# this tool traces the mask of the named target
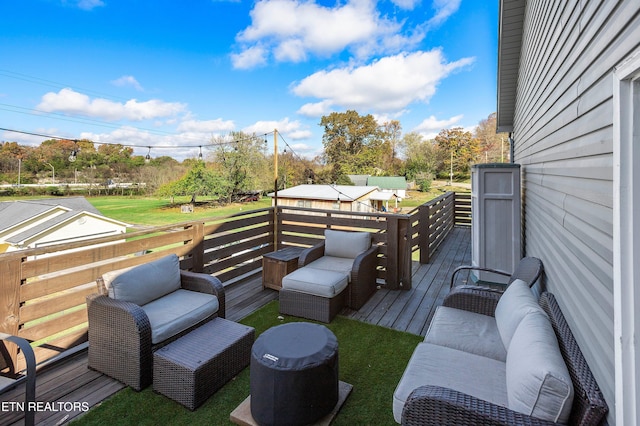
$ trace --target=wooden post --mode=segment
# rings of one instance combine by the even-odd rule
[[[274,251],[277,251],[279,246],[279,238],[278,231],[279,233],[278,220],[278,152],[277,129],[274,129],[274,211],[273,209],[274,217]]]
[[[204,223],[200,222],[195,222],[192,225],[193,236],[192,239],[193,248],[192,246],[192,266],[193,272],[203,272],[204,268]]]
[[[431,227],[430,219],[430,206],[427,204],[423,204],[418,207],[419,213],[419,236],[420,262],[422,264],[426,264],[430,262],[430,251],[429,247],[430,235],[430,225]]]
[[[20,319],[19,315],[20,307],[21,265],[24,259],[21,255],[15,255],[0,262],[0,331],[12,335],[18,335],[19,331]],[[7,349],[14,365],[18,365],[18,353],[16,345],[9,345]]]
[[[411,250],[411,243],[409,234],[410,224],[409,217],[405,215],[398,218],[398,262],[399,288],[402,290],[410,290],[412,285]]]
[[[386,287],[391,290],[397,290],[399,287],[399,258],[398,235],[399,227],[397,215],[389,215],[386,221],[387,227],[386,231],[387,237]]]

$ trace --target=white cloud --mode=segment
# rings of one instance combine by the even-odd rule
[[[126,75],[110,82],[115,86],[120,87],[130,86],[134,88],[139,91],[143,91],[144,90],[140,83],[135,79],[135,77],[129,75]]]
[[[315,103],[308,103],[302,106],[297,112],[298,114],[309,117],[320,117],[324,115],[330,114],[332,112],[332,102],[327,100]]]
[[[266,63],[266,59],[267,53],[262,47],[258,46],[253,46],[244,50],[238,54],[232,54],[231,58],[234,68],[241,69],[248,69],[267,64]]]
[[[134,155],[147,155],[150,146],[150,153],[151,157],[169,156],[181,161],[187,158],[196,158],[200,151],[199,145],[204,151],[211,142],[212,133],[189,132],[188,130],[178,134],[156,134],[149,131],[128,126],[124,126],[110,132],[100,133],[85,132],[81,133],[80,138],[92,140],[97,145],[102,143],[115,144],[120,144],[124,146],[130,146],[135,145],[134,150]]]
[[[391,0],[394,4],[402,9],[408,10],[412,10],[419,2],[420,4],[420,0]]]
[[[464,58],[447,64],[439,48],[426,52],[420,51],[381,58],[368,65],[356,67],[352,66],[314,73],[293,86],[293,93],[301,97],[313,97],[321,99],[321,104],[339,106],[345,108],[374,111],[380,113],[391,113],[401,111],[414,102],[428,102],[435,93],[438,83],[453,72],[473,63],[474,58]],[[303,111],[312,111],[315,104],[306,104]]]
[[[257,135],[271,133],[275,129],[287,139],[296,140],[301,140],[310,138],[312,136],[312,132],[303,128],[302,124],[298,121],[290,121],[288,117],[278,121],[259,121],[249,126],[245,127],[242,131],[249,134],[255,133]]]
[[[240,45],[241,54],[231,55],[235,68],[248,68],[252,62],[244,57],[252,58],[257,55],[253,50],[257,48],[260,52],[259,58],[265,61],[271,52],[277,61],[301,62],[311,55],[327,56],[348,49],[360,59],[367,58],[376,53],[396,52],[400,49],[412,49],[425,35],[419,30],[407,36],[401,35],[402,23],[381,16],[376,8],[376,2],[372,0],[349,0],[334,7],[328,7],[318,4],[314,1],[288,0],[263,0],[256,3],[251,13],[252,22],[249,27],[237,34],[236,38]],[[261,65],[265,62],[254,60],[255,65]]]
[[[222,132],[229,132],[234,130],[235,126],[234,122],[231,120],[225,120],[218,118],[219,119],[202,121],[194,120],[186,120],[180,123],[177,131],[184,132],[208,133],[215,132],[213,133]]]
[[[445,21],[458,10],[460,6],[461,0],[434,0],[432,6],[435,11],[435,15],[427,22],[427,27],[431,28],[432,27],[439,25]]]
[[[460,121],[463,117],[463,115],[457,115],[448,119],[439,120],[433,115],[425,119],[412,130],[419,133],[428,139],[432,139],[443,129],[450,128]]]
[[[75,114],[114,121],[124,119],[136,121],[172,116],[185,110],[186,104],[167,102],[155,99],[142,102],[132,99],[122,103],[100,98],[92,99],[88,96],[65,87],[57,93],[51,92],[44,95],[37,109],[46,112],[59,112],[69,114]]]
[[[105,5],[104,1],[100,0],[63,0],[63,4],[70,3],[73,5],[75,5],[80,9],[89,11],[97,7],[101,7]]]

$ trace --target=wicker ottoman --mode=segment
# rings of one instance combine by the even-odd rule
[[[169,344],[157,350],[153,356],[153,389],[190,409],[194,410],[232,378],[249,365],[255,333],[253,328],[221,318],[215,318]]]
[[[348,290],[348,277],[345,273],[325,270],[319,270],[311,268],[300,268],[282,278],[282,288],[279,293],[279,305],[280,313],[328,323],[346,306]]]
[[[324,325],[300,322],[285,324],[273,327],[260,335],[254,344],[252,350],[250,374],[251,412],[253,418],[260,426],[275,425],[304,425],[311,424],[321,419],[333,410],[339,398],[338,365],[338,343],[334,334]]]

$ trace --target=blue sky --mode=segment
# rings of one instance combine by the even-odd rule
[[[311,158],[322,151],[321,116],[353,109],[362,114],[371,114],[380,122],[399,120],[404,133],[415,131],[431,138],[442,129],[457,126],[472,129],[496,108],[496,82],[498,3],[473,0],[347,0],[339,2],[320,0],[263,0],[255,2],[240,0],[19,0],[0,3],[0,127],[53,136],[138,146],[136,154],[145,155],[151,146],[151,155],[170,155],[180,160],[198,155],[198,147],[234,131],[263,134],[276,130],[297,154]],[[0,141],[16,141],[23,144],[39,144],[44,138],[0,130]]]

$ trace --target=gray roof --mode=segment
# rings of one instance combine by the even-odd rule
[[[500,0],[499,33],[498,56],[497,99],[497,132],[512,132],[515,110],[516,94],[522,39],[526,0]]]
[[[36,226],[30,228],[24,231],[14,235],[6,240],[9,243],[14,244],[18,244],[42,232],[68,220],[69,219],[82,214],[82,212],[69,211],[64,213],[42,223]]]
[[[377,187],[365,186],[333,185],[301,185],[278,191],[278,197],[286,198],[303,199],[330,200],[340,200],[345,201],[358,199],[372,192],[377,191]],[[269,196],[274,196],[274,193],[270,193]]]
[[[13,227],[40,215],[59,207],[72,212],[77,213],[83,211],[102,216],[100,212],[83,197],[60,197],[62,198],[26,200],[22,200],[5,202],[0,202],[0,231],[6,229]],[[47,223],[51,226],[64,220],[65,214],[57,216]],[[49,222],[54,221],[54,224]]]

